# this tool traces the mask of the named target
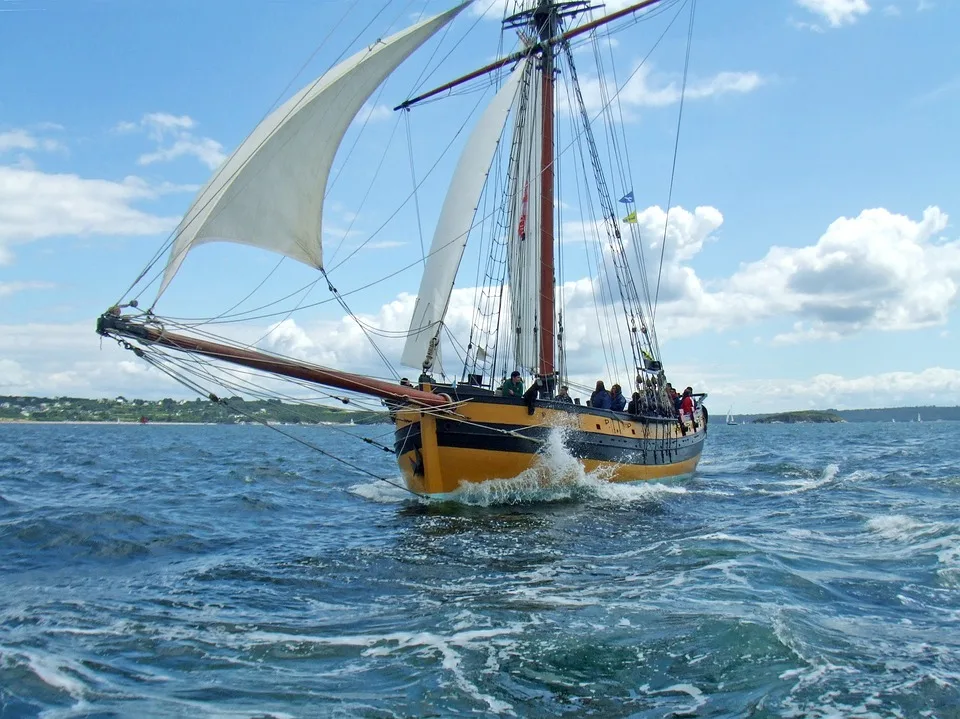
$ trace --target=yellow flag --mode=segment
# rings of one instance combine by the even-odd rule
[[[638,223],[637,215],[637,211],[632,211],[625,217],[621,220],[625,223]]]

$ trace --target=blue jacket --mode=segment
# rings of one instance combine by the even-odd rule
[[[610,408],[616,411],[623,411],[626,405],[626,401],[625,397],[621,392],[615,396],[610,395],[611,399],[611,404]]]
[[[611,409],[611,396],[607,390],[603,390],[599,391],[595,391],[591,396],[591,406],[600,409]]]

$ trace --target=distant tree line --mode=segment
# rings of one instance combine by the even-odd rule
[[[154,401],[136,399],[130,400],[122,396],[111,399],[93,399],[69,397],[48,398],[15,396],[0,396],[0,421],[36,421],[47,422],[70,421],[111,422],[173,422],[235,424],[267,422],[286,424],[317,424],[322,422],[368,424],[390,421],[387,412],[360,410],[356,411],[310,404],[282,402],[278,399],[262,400],[246,400],[237,396],[228,398],[225,404],[212,402],[208,399],[176,400],[170,398]]]
[[[826,419],[813,419],[812,416],[821,415],[825,416],[830,415],[835,416],[847,422],[916,422],[919,416],[922,422],[947,421],[960,421],[960,406],[947,407],[937,406],[912,406],[908,407],[844,410],[833,409],[784,413],[734,415],[735,421],[749,423],[758,420],[767,423],[777,421],[837,421]],[[791,420],[776,419],[782,415],[794,415]],[[802,418],[805,414],[811,416],[806,419]]]

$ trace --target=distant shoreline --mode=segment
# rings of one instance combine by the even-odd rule
[[[57,425],[163,425],[177,425],[208,426],[219,425],[228,423],[212,422],[192,422],[170,421],[152,421],[145,423],[134,421],[84,420],[40,420],[10,419],[0,418],[0,425],[5,424]]]
[[[99,420],[37,420],[0,418],[0,425],[20,424],[29,425],[92,425],[115,426],[119,425],[126,426],[265,426],[303,426],[307,427],[335,425],[350,426],[366,426],[345,422],[290,423],[272,422],[263,423],[255,421],[243,422],[204,422],[170,421],[160,420],[144,422],[127,420],[123,421]]]
[[[315,403],[285,403],[277,399],[261,400],[245,400],[240,397],[230,397],[214,402],[201,398],[192,401],[167,398],[158,401],[130,400],[120,396],[112,400],[63,397],[47,398],[0,395],[0,422],[14,423],[129,424],[211,425],[248,424],[292,425],[347,424],[374,424],[389,420],[387,411],[367,409],[348,409]]]

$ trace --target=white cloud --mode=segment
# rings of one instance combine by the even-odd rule
[[[14,282],[0,282],[0,298],[6,297],[23,291],[34,290],[49,289],[55,287],[51,283],[34,281],[28,282],[16,281]]]
[[[935,236],[946,228],[948,217],[936,207],[930,207],[918,222],[881,208],[862,211],[856,218],[841,218],[833,222],[816,244],[801,248],[773,247],[763,259],[745,266],[723,284],[722,297],[740,301],[760,316],[793,315],[800,319],[792,332],[774,338],[779,342],[842,337],[862,330],[901,331],[944,323],[957,300],[960,283],[960,241],[940,242]]]
[[[657,330],[661,343],[685,336],[745,327],[769,320],[793,320],[793,329],[760,341],[780,343],[839,339],[864,331],[904,331],[944,324],[957,301],[960,285],[960,240],[947,241],[936,237],[948,225],[945,213],[930,207],[919,221],[881,209],[866,210],[853,218],[841,218],[831,224],[817,241],[801,248],[773,247],[763,258],[743,265],[729,277],[704,281],[693,267],[707,242],[715,241],[724,218],[717,208],[703,206],[690,211],[678,206],[671,210],[668,224],[664,210],[654,206],[638,213],[638,224],[625,226],[639,235],[624,235],[628,243],[638,236],[643,244],[651,294],[655,294],[658,276],[660,282]],[[350,318],[333,322],[287,322],[277,326],[262,346],[331,366],[365,367],[365,371],[380,373],[385,371],[361,329]],[[579,365],[594,374],[604,368],[597,344],[597,334],[610,334],[598,319],[595,298],[608,305],[617,294],[612,273],[601,273],[601,277],[571,277],[564,284],[566,346]],[[402,341],[398,336],[407,327],[415,298],[403,292],[373,315],[360,315],[366,326],[383,329],[376,341],[391,359],[399,357]],[[472,287],[455,290],[447,317],[448,330],[465,346],[470,331],[476,294]],[[593,225],[564,223],[565,234],[592,232]],[[578,266],[578,250],[567,245],[566,267]],[[445,368],[456,373],[456,360],[450,355]]]
[[[729,277],[704,281],[693,267],[705,243],[716,239],[724,217],[715,207],[700,207],[691,212],[679,207],[671,210],[665,249],[661,247],[665,217],[663,210],[654,206],[639,213],[637,225],[623,225],[626,241],[631,241],[626,229],[638,230],[643,244],[651,295],[655,295],[658,278],[660,283],[657,329],[660,340],[728,330],[771,320],[793,320],[791,329],[761,340],[778,344],[837,340],[865,331],[900,332],[944,324],[960,298],[960,239],[947,240],[937,237],[947,227],[948,217],[937,207],[928,208],[918,220],[880,208],[865,210],[855,217],[837,219],[815,243],[802,247],[772,247],[763,258],[744,264]],[[599,283],[586,278],[573,295],[592,306],[594,292],[601,297],[616,296],[614,275],[609,271],[601,274]],[[602,228],[590,223],[564,223],[563,232],[580,240]],[[567,324],[568,341],[575,343],[579,333],[570,314]],[[583,333],[596,332],[596,319],[585,313]],[[641,277],[639,267],[633,267],[634,277]]]
[[[354,123],[362,125],[368,123],[382,121],[396,116],[395,111],[389,106],[382,104],[377,104],[365,103],[354,118]]]
[[[38,150],[50,152],[65,149],[61,142],[48,138],[39,138],[29,131],[22,129],[16,129],[0,133],[0,153],[16,150],[29,151]]]
[[[694,271],[684,264],[697,255],[711,236],[723,224],[723,216],[716,208],[708,206],[698,207],[691,212],[681,207],[674,207],[670,212],[669,221],[664,210],[657,205],[637,212],[637,224],[621,223],[620,227],[628,250],[628,256],[634,256],[628,246],[638,238],[642,245],[649,275],[648,279],[651,295],[656,294],[659,277],[659,300],[664,303],[674,300],[687,300],[703,295],[701,284]],[[581,223],[565,221],[563,228],[565,242],[595,242],[607,234],[602,222]],[[605,275],[600,280],[615,283],[614,275]],[[634,277],[640,277],[640,268],[633,267]],[[604,265],[609,269],[611,263],[607,260]],[[661,255],[663,259],[662,271],[660,267]]]
[[[912,103],[916,105],[921,105],[940,101],[955,95],[960,94],[960,76],[955,76],[949,80],[930,90],[912,99]]]
[[[625,84],[618,97],[621,106],[628,110],[632,108],[662,108],[679,102],[682,94],[680,79],[661,75],[655,75],[651,66],[646,64],[639,67]],[[756,90],[767,81],[754,71],[743,72],[724,71],[707,78],[689,80],[684,94],[688,101],[731,94],[745,94]],[[605,81],[607,92],[602,92],[601,80],[597,78],[582,78],[580,83],[585,105],[589,111],[599,110],[603,105],[605,97],[610,97],[614,91],[610,82]]]
[[[169,113],[157,112],[145,114],[138,122],[123,121],[117,124],[113,130],[122,133],[143,132],[158,145],[154,151],[142,154],[138,159],[138,164],[145,165],[172,160],[182,157],[194,157],[211,169],[218,167],[226,158],[222,145],[213,139],[196,135],[194,131],[197,125],[196,121],[186,115],[177,116]]]
[[[186,396],[174,382],[128,352],[122,352],[104,342],[103,349],[89,322],[73,324],[21,324],[0,326],[0,375],[0,394],[14,395],[111,397],[121,394],[155,396]]]
[[[147,165],[164,161],[170,161],[183,156],[191,156],[195,157],[208,167],[214,169],[220,165],[226,157],[221,144],[209,138],[180,137],[170,145],[161,148],[154,152],[142,154],[138,159],[138,164]]]
[[[162,192],[171,190],[170,186],[152,187],[139,178],[129,177],[119,182],[97,179],[86,179],[73,174],[50,174],[20,167],[0,166],[0,264],[8,263],[12,257],[10,249],[13,245],[48,237],[71,235],[80,236],[115,235],[149,235],[170,231],[176,224],[177,218],[156,216],[135,207],[136,203],[156,198]]]
[[[109,341],[100,343],[88,322],[73,324],[0,325],[0,394],[16,395],[110,397],[122,394],[130,398],[158,399],[162,397],[195,398],[195,394]],[[717,374],[713,364],[671,364],[672,375],[710,394],[714,407],[725,409],[732,402],[738,412],[768,412],[808,408],[854,408],[935,404],[951,405],[960,403],[960,369],[936,366],[916,372],[898,371],[848,377],[829,372],[794,378],[764,377],[735,380]],[[287,319],[275,331],[269,348],[322,364],[383,375],[385,371],[376,369],[375,356],[359,329],[351,321],[322,323],[306,329]],[[371,319],[394,322],[403,327],[414,298],[404,294]],[[590,365],[577,361],[575,383],[590,384],[598,377],[607,377],[600,360]],[[250,342],[261,329],[246,326],[239,333]],[[280,385],[280,390],[295,396],[303,391]],[[384,343],[388,348],[399,348],[399,339]],[[743,406],[744,398],[749,397],[749,406]]]
[[[371,250],[390,249],[402,247],[407,245],[407,243],[402,241],[398,241],[384,240],[386,241],[369,242],[363,245],[362,249],[367,251]]]
[[[960,241],[938,237],[948,225],[947,215],[933,206],[916,219],[878,208],[830,223],[821,237],[804,247],[773,247],[761,259],[744,264],[729,277],[705,280],[693,268],[707,243],[724,241],[717,236],[724,218],[716,208],[705,206],[691,210],[672,208],[663,247],[665,212],[654,206],[638,213],[637,229],[645,250],[652,279],[657,274],[661,247],[664,259],[657,328],[668,358],[670,339],[748,326],[769,320],[793,319],[793,330],[759,338],[760,343],[838,340],[862,331],[903,331],[943,324],[956,304],[960,285]],[[78,344],[95,341],[85,323],[79,330],[19,327],[0,328],[0,356],[18,364],[3,376],[39,394],[65,393],[142,396],[171,395],[172,386],[121,352],[92,356]],[[930,402],[956,390],[958,370],[933,369],[917,374],[897,372],[855,379],[827,375],[788,381],[761,378],[736,383],[712,374],[714,366],[683,368],[684,380],[719,395],[763,397],[763,411],[812,406],[873,406]],[[251,343],[267,332],[261,347],[324,365],[382,376],[389,375],[361,328],[352,319],[320,320],[297,317],[269,327],[249,325],[228,326],[235,340]],[[596,337],[604,332],[593,300],[604,284],[591,277],[574,277],[565,283],[565,342],[570,363],[580,381],[623,374],[607,366]],[[414,296],[403,292],[373,313],[359,316],[390,360],[397,362],[414,303]],[[471,329],[476,295],[473,287],[454,291],[446,321],[450,332],[464,345]],[[444,354],[446,374],[457,376],[461,366],[449,343]],[[141,182],[131,182],[126,191],[144,188]],[[118,357],[133,364],[118,365]]]
[[[944,324],[960,297],[960,239],[944,240],[937,237],[947,227],[948,217],[937,207],[928,208],[918,221],[882,208],[864,210],[856,218],[838,218],[814,244],[797,248],[773,246],[762,259],[744,264],[730,277],[703,281],[691,264],[724,220],[715,208],[701,207],[691,213],[679,207],[671,211],[662,271],[659,262],[664,216],[661,208],[649,208],[638,215],[638,227],[643,240],[652,293],[655,289],[657,272],[661,273],[657,329],[662,339],[741,327],[771,319],[794,319],[793,329],[771,338],[777,344],[839,339],[862,331],[903,331]]]
[[[859,17],[868,13],[871,8],[867,0],[796,0],[797,4],[810,12],[823,18],[832,27],[840,27],[847,24],[855,23]],[[816,26],[808,26],[812,29],[820,29]]]
[[[960,370],[935,366],[916,372],[897,371],[851,377],[832,374],[821,374],[793,379],[781,378],[763,378],[735,381],[706,377],[696,383],[697,387],[706,390],[717,405],[724,407],[729,403],[734,403],[738,412],[751,413],[775,412],[791,409],[846,409],[932,405],[947,406],[960,404]],[[745,397],[750,397],[748,406],[742,405]]]

